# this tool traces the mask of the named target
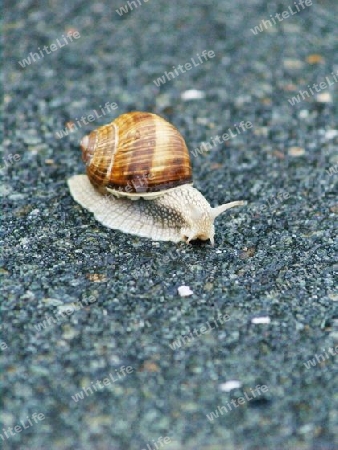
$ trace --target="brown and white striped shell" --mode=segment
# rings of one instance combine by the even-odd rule
[[[169,189],[192,183],[192,172],[189,153],[183,137],[175,127],[162,118],[154,114],[145,112],[132,112],[122,115],[109,124],[98,128],[82,139],[81,144],[83,159],[87,166],[87,174],[91,183],[102,192],[108,191],[120,196],[126,196],[132,198],[146,197],[151,198],[161,195]]]

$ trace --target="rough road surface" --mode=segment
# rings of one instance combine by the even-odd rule
[[[337,296],[334,283],[336,252],[337,197],[338,95],[337,29],[338,6],[336,0],[266,2],[259,0],[116,1],[48,1],[17,0],[5,2],[5,123],[4,150],[1,165],[4,212],[2,328],[3,402],[1,441],[3,450],[337,450],[337,355],[338,351]],[[216,221],[215,245],[158,243],[104,228],[72,199],[65,183],[71,175],[85,173],[78,142],[88,131],[132,110],[155,112],[173,123],[184,136],[192,156],[195,185],[214,206],[232,200],[248,200],[248,207],[233,209]],[[177,288],[188,285],[194,294],[181,298]]]

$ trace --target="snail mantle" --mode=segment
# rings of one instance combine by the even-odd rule
[[[98,128],[81,140],[82,158],[86,165],[87,175],[74,175],[68,181],[69,189],[75,201],[94,214],[95,218],[106,227],[159,241],[188,242],[195,239],[210,240],[214,245],[214,219],[229,208],[245,205],[246,201],[236,201],[212,208],[202,194],[192,186],[192,171],[188,149],[182,136],[176,128],[164,119],[152,113],[140,112],[132,112],[122,115],[109,124]]]

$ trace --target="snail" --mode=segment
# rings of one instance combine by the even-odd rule
[[[208,240],[214,245],[214,219],[225,211],[236,206],[245,205],[245,201],[236,201],[212,208],[202,194],[192,186],[192,172],[189,153],[183,137],[175,127],[162,118],[154,114],[145,112],[131,112],[122,115],[109,124],[98,128],[83,138],[81,142],[82,156],[86,166],[87,175],[74,175],[67,181],[72,196],[76,202],[94,214],[95,218],[104,226],[159,241],[188,242],[195,239]]]

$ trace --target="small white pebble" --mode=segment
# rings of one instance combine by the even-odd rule
[[[178,287],[178,292],[181,297],[185,297],[189,296],[193,294],[193,292],[190,288],[189,286],[183,286],[185,285]]]
[[[283,63],[285,68],[289,69],[293,69],[298,70],[296,69],[301,69],[304,65],[303,61],[295,59],[284,59]]]
[[[63,305],[64,304],[61,300],[53,298],[43,298],[45,299],[41,300],[49,306],[58,306],[58,307]]]
[[[338,137],[338,130],[330,129],[332,130],[327,130],[325,134],[326,139],[332,139],[336,137],[337,135]]]
[[[301,147],[290,147],[288,150],[288,154],[291,156],[295,156],[295,157],[304,155],[305,153],[305,149]]]
[[[71,311],[73,312],[74,311],[74,307],[68,304],[64,304],[62,305],[58,305],[57,310],[58,308],[58,313],[61,314],[64,312]]]
[[[182,100],[186,100],[201,99],[205,97],[205,92],[201,91],[202,90],[190,89],[192,90],[187,90],[181,93],[181,98]]]
[[[299,113],[299,117],[302,119],[304,119],[308,117],[309,115],[309,111],[307,110],[301,110]]]
[[[271,321],[270,317],[266,316],[262,317],[256,317],[251,320],[252,323],[255,324],[269,324]]]
[[[220,390],[225,392],[229,392],[234,389],[240,388],[242,385],[242,383],[240,381],[236,380],[230,380],[220,385],[219,386]]]
[[[330,93],[328,92],[323,92],[325,93],[318,94],[316,98],[318,102],[325,103],[331,103],[332,101],[332,97]]]
[[[21,238],[19,242],[21,244],[19,245],[24,245],[24,246],[28,244],[29,243],[29,239],[28,237],[24,237],[22,238]]]
[[[65,329],[62,335],[62,337],[66,340],[71,340],[76,336],[80,333],[79,332],[73,328],[68,328],[70,329]]]
[[[37,216],[40,214],[40,210],[39,209],[35,209],[33,210],[32,210],[28,216],[28,217],[32,217]]]
[[[202,117],[198,118],[200,117],[196,118],[196,123],[201,124],[199,125],[203,125],[205,126],[210,125],[210,119],[205,117],[206,118]]]

